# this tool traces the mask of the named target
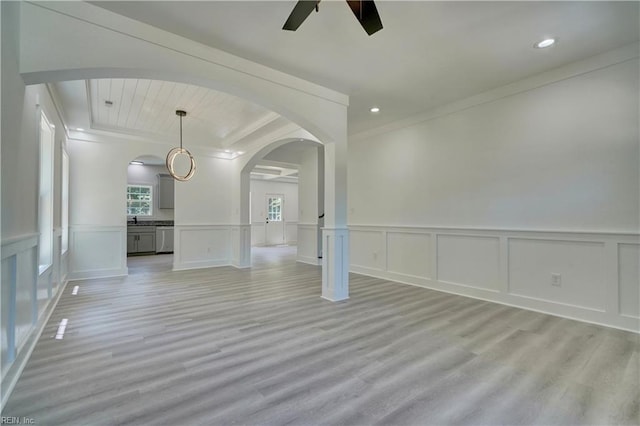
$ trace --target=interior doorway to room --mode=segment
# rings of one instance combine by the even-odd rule
[[[276,258],[293,250],[294,256],[283,256],[301,262],[321,266],[321,244],[320,229],[324,207],[324,147],[316,141],[296,139],[282,144],[275,143],[276,147],[249,163],[251,167],[245,170],[249,177],[247,196],[251,234],[251,259],[257,261],[261,259]]]
[[[137,156],[130,162],[127,168],[126,204],[127,216],[127,265],[130,275],[154,272],[165,272],[173,269],[174,211],[174,180],[167,172],[166,167],[162,158],[150,155]]]
[[[255,171],[251,173],[250,191],[251,231],[252,247],[272,247],[297,246],[298,208],[298,184],[295,176],[282,179],[264,178],[264,170],[257,166]]]

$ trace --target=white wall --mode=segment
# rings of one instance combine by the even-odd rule
[[[127,164],[133,156],[129,155],[124,144],[115,142],[109,144],[70,139],[68,144],[70,161],[70,250],[72,254],[70,266],[70,279],[78,279],[126,275],[126,204]]]
[[[638,232],[638,61],[628,61],[454,113],[392,132],[349,143],[349,200],[350,222],[356,224],[370,224],[559,230]]]
[[[2,201],[1,300],[1,392],[3,405],[20,373],[66,282],[67,266],[67,255],[61,253],[61,161],[65,140],[64,126],[45,86],[40,85],[26,87],[18,72],[18,13],[19,3],[1,2],[2,56],[1,64],[2,90],[1,107],[2,113],[1,142]],[[53,264],[43,272],[38,272],[38,246],[39,140],[40,108],[55,127],[54,163]]]
[[[127,184],[149,185],[153,187],[153,207],[151,216],[138,217],[138,221],[155,220],[174,220],[174,209],[159,209],[158,184],[157,174],[167,174],[168,172],[166,166],[162,165],[133,165],[129,164],[127,168]]]
[[[71,204],[72,262],[72,279],[126,275],[126,198],[127,170],[130,160],[142,155],[164,156],[171,147],[137,140],[130,140],[101,137],[99,142],[84,140],[69,140],[71,163],[71,194],[83,194],[73,199]],[[191,148],[197,163],[197,172],[189,182],[175,182],[174,233],[174,269],[187,269],[231,264],[231,233],[233,227],[231,221],[231,184],[233,168],[230,160],[209,157],[199,149]]]
[[[637,258],[640,213],[638,103],[638,64],[636,48],[635,59],[624,58],[602,66],[591,66],[588,60],[569,76],[561,70],[513,85],[510,90],[498,89],[473,106],[462,101],[460,109],[446,108],[418,123],[349,141],[349,212],[351,235],[351,270],[414,284],[629,329],[638,329],[639,306]],[[561,273],[561,287],[551,286],[551,274]]]
[[[197,172],[190,181],[175,183],[175,218],[174,269],[179,270],[232,264],[232,237],[236,226],[232,223],[231,214],[232,184],[234,167],[232,161],[204,156],[196,149],[191,149],[197,161]]]
[[[253,179],[252,178],[250,183],[251,203],[251,235],[252,245],[260,246],[265,245],[266,203],[267,194],[282,194],[284,197],[284,205],[283,216],[285,236],[285,243],[290,244],[296,244],[297,240],[297,233],[299,201],[298,187],[298,183],[281,182]]]

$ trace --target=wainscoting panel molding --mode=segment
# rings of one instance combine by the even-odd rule
[[[36,344],[49,317],[66,285],[67,255],[61,255],[60,244],[60,233],[58,229],[54,233],[54,247],[51,266],[40,272],[38,262],[38,250],[39,238],[38,234],[25,235],[3,241],[1,249],[2,275],[1,295],[0,299],[2,304],[0,369],[2,373],[0,406],[3,407]]]
[[[297,238],[298,222],[285,222],[285,240],[287,245],[295,245],[297,242]]]
[[[432,279],[432,274],[430,262],[431,243],[432,235],[426,233],[422,234],[418,233],[398,232],[386,232],[386,254],[387,252],[386,268],[389,272],[406,275],[410,277]]]
[[[604,312],[606,301],[606,289],[604,279],[604,242],[568,241],[514,238],[509,240],[509,289],[511,294],[525,297],[570,305]],[[554,276],[558,276],[559,282],[552,282]]]
[[[266,246],[266,222],[253,222],[251,225],[251,242],[252,246]],[[284,244],[291,245],[295,245],[297,241],[297,236],[298,222],[290,221],[285,221],[284,226]]]
[[[251,246],[264,246],[265,242],[265,224],[262,222],[254,222],[250,225],[251,229]]]
[[[350,271],[371,276],[452,293],[632,331],[640,333],[640,306],[639,274],[640,235],[630,233],[607,233],[441,228],[362,225],[351,225],[350,230]]]
[[[437,234],[437,268],[438,272],[437,279],[442,282],[478,288],[493,291],[497,291],[499,287],[499,238],[493,237],[470,235],[449,235]]]
[[[185,270],[230,265],[232,264],[232,230],[235,226],[229,225],[175,225],[175,231],[176,235],[174,249],[174,270]]]
[[[305,224],[297,223],[297,253],[296,260],[299,262],[315,265],[321,265],[322,261],[319,257],[318,248],[319,240],[319,225],[315,224]]]
[[[232,262],[232,266],[239,268],[251,267],[251,248],[251,225],[247,224],[241,224],[231,226]]]
[[[374,230],[350,228],[350,265],[352,270],[369,271],[384,271],[384,260],[386,257],[385,230]]]
[[[71,258],[69,279],[73,281],[82,279],[124,276],[128,275],[126,246],[127,232],[127,226],[83,226],[78,225],[70,227],[70,246]]]
[[[626,317],[640,319],[640,244],[618,244],[619,298],[620,314]]]

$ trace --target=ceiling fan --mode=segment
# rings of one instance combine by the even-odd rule
[[[373,0],[346,0],[346,1],[363,28],[369,36],[383,28],[381,20]],[[314,9],[318,12],[320,0],[299,0],[295,6],[283,27],[283,30],[295,31],[306,19]]]

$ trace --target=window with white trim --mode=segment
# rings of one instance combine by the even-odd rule
[[[39,169],[40,175],[38,209],[39,249],[39,269],[41,273],[49,267],[53,262],[53,204],[54,158],[53,154],[54,150],[55,128],[47,118],[43,111],[41,112],[40,121],[39,137],[40,141],[40,160]]]
[[[149,185],[127,185],[127,216],[151,216],[153,212],[152,205],[153,207],[153,187]]]

